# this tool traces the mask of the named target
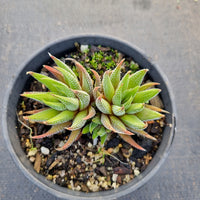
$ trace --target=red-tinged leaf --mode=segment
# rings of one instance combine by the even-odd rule
[[[89,106],[89,110],[88,108],[89,112],[87,116],[83,118],[83,120],[87,120],[95,116],[96,112],[94,108],[91,106]]]
[[[49,108],[41,108],[43,109],[38,109],[24,112],[24,114],[36,114],[37,113],[45,110]]]
[[[58,151],[62,151],[70,147],[73,143],[73,142],[77,140],[77,138],[79,138],[80,137],[82,133],[81,134],[81,129],[76,130],[72,131],[70,135],[68,140],[67,141],[61,148],[57,148],[56,150]]]
[[[108,116],[104,114],[101,114],[101,122],[105,128],[106,127],[109,131],[110,130],[114,132],[117,132],[111,124],[110,120]]]
[[[101,82],[101,79],[99,75],[95,70],[91,69],[90,69],[93,73],[95,77],[95,81],[96,79],[95,83],[95,87],[96,87],[100,86]]]
[[[64,79],[67,84],[71,89],[80,90],[81,90],[81,87],[77,77],[74,77],[71,73],[60,67],[54,67],[63,74],[64,78]]]
[[[45,133],[41,135],[33,136],[32,139],[39,139],[51,136],[58,133],[62,131],[67,127],[71,125],[71,122],[67,122],[65,123],[52,126],[52,128],[48,131]]]
[[[101,97],[103,96],[99,96],[96,100],[95,102],[97,107],[102,113],[107,114],[112,114],[112,110],[111,106],[106,100]]]
[[[122,134],[119,134],[120,136],[123,140],[131,145],[137,149],[144,151],[146,151],[144,148],[139,145],[133,140],[131,136]]]
[[[65,122],[67,122],[73,119],[76,113],[77,112],[66,110],[59,113],[59,114],[54,117],[53,117],[48,120],[44,122],[43,123],[47,125],[54,125],[61,124]]]
[[[80,111],[74,118],[72,124],[69,128],[66,129],[68,130],[72,130],[70,131],[76,130],[82,128],[85,124],[86,122],[87,121],[82,119],[85,118],[87,115],[87,110],[82,110],[84,111]]]
[[[141,86],[140,85],[139,91],[143,91],[153,87],[153,86],[160,85],[160,83],[154,82],[149,82],[147,83],[146,83]]]
[[[154,141],[156,141],[158,140],[154,137],[150,135],[146,132],[143,130],[137,130],[132,128],[128,128],[130,131],[138,135],[145,137]]]
[[[57,66],[58,66],[64,69],[69,72],[76,78],[76,75],[75,74],[70,67],[63,62],[59,59],[49,53],[48,53],[51,58],[53,59]]]
[[[85,91],[92,96],[93,88],[93,81],[86,69],[78,62],[74,59],[70,58],[65,59],[68,60],[72,61],[76,65],[78,73],[79,73],[80,82],[83,90]]]
[[[159,119],[164,117],[166,115],[164,115],[160,113],[155,111],[148,108],[144,108],[143,110],[137,113],[136,114],[136,115],[140,120],[145,121],[149,121]]]
[[[112,126],[113,126],[116,131],[116,133],[124,134],[129,135],[134,135],[133,133],[127,130],[125,126],[122,122],[121,120],[114,116],[109,116],[109,117],[111,121]]]
[[[74,111],[76,111],[79,107],[79,100],[77,98],[67,97],[62,96],[58,95],[52,94],[54,96],[63,104],[65,105],[67,110]]]
[[[49,92],[24,92],[24,93],[20,95],[22,96],[33,99],[40,102],[41,103],[42,103],[56,110],[61,111],[66,109],[66,106],[59,101],[56,97],[55,97],[51,95],[55,93]]]
[[[118,88],[117,87],[120,81],[120,77],[121,67],[125,59],[122,59],[115,69],[113,70],[110,76],[111,81],[114,87],[114,88]]]
[[[70,97],[75,97],[74,93],[71,91],[67,85],[59,81],[49,77],[42,74],[37,73],[30,71],[26,73],[29,74],[32,76],[37,80],[43,84],[52,92],[57,92],[55,93]]]
[[[60,72],[54,68],[46,65],[43,65],[43,67],[53,74],[58,80],[64,83],[65,83],[64,77],[61,72]]]
[[[80,90],[72,90],[77,97],[78,97],[79,101],[79,106],[80,110],[83,110],[88,107],[88,106],[90,102],[90,96],[87,92]]]
[[[169,112],[158,107],[151,105],[146,104],[145,107],[155,111],[169,114]]]
[[[75,141],[78,141],[81,137],[82,136],[82,132],[80,132],[80,133],[76,139]]]
[[[23,118],[26,120],[28,120],[36,122],[43,122],[52,118],[53,117],[54,117],[60,113],[60,112],[51,108],[47,108],[49,109],[39,109],[39,112],[37,112],[29,116],[24,116]]]
[[[99,97],[101,93],[99,92],[100,86],[96,87],[93,89],[93,95],[95,100]]]

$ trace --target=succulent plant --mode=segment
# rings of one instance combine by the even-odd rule
[[[159,112],[167,112],[159,108],[148,104],[149,100],[156,96],[162,90],[151,87],[159,84],[153,82],[142,84],[144,77],[148,70],[142,69],[132,74],[129,70],[121,79],[121,70],[124,59],[118,64],[114,70],[105,71],[102,78],[96,71],[92,69],[94,80],[83,66],[77,61],[71,58],[65,59],[75,64],[78,76],[74,73],[70,67],[53,55],[49,54],[57,66],[55,67],[44,65],[45,69],[54,75],[55,78],[51,78],[43,74],[37,73],[31,71],[26,73],[33,77],[48,88],[48,92],[24,92],[21,96],[33,99],[45,105],[45,108],[24,112],[28,115],[23,118],[32,122],[36,122],[47,125],[51,125],[51,128],[45,133],[40,135],[32,136],[32,139],[38,139],[47,137],[61,132],[66,129],[72,132],[63,147],[56,149],[59,151],[66,149],[75,141],[80,138],[82,134],[91,133],[93,140],[97,140],[99,136],[103,145],[108,135],[117,133],[122,139],[136,148],[141,150],[145,150],[132,139],[131,135],[137,134],[156,141],[156,139],[143,130],[148,126],[148,121],[159,119],[165,116]]]

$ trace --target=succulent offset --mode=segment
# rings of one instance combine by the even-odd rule
[[[148,104],[149,100],[156,96],[162,90],[155,88],[151,88],[159,83],[151,82],[142,85],[144,77],[148,70],[144,69],[138,71],[133,74],[129,71],[121,78],[121,70],[124,60],[123,58],[115,69],[106,71],[101,77],[95,70],[91,69],[94,76],[94,80],[80,63],[71,58],[65,59],[75,64],[78,75],[78,77],[70,67],[56,57],[49,54],[52,59],[56,63],[57,67],[52,67],[45,65],[46,70],[53,74],[55,78],[51,78],[45,75],[33,72],[26,72],[48,88],[49,92],[24,92],[21,96],[33,99],[45,105],[46,107],[38,110],[34,110],[25,112],[28,116],[23,117],[31,122],[36,122],[47,125],[51,125],[51,128],[45,133],[40,135],[32,136],[32,139],[41,139],[61,132],[66,129],[71,132],[67,142],[61,147],[56,150],[61,151],[67,149],[72,143],[80,138],[82,134],[91,133],[94,141],[100,136],[102,145],[106,141],[108,134],[118,134],[125,141],[134,147],[141,150],[145,150],[132,139],[131,135],[137,134],[156,141],[156,139],[143,130],[148,126],[148,121],[159,119],[165,116],[159,112],[168,112],[156,107]]]

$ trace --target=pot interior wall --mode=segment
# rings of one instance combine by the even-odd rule
[[[140,186],[144,184],[157,170],[161,164],[162,156],[166,156],[173,138],[173,125],[171,129],[168,125],[164,128],[163,139],[159,148],[159,149],[151,162],[145,171],[131,182],[115,190],[103,192],[92,193],[88,194],[77,192],[55,185],[51,182],[47,181],[44,177],[36,173],[33,168],[22,149],[21,148],[19,139],[17,134],[16,125],[17,118],[16,117],[16,109],[20,94],[21,94],[25,86],[26,88],[28,84],[27,82],[29,78],[26,74],[27,71],[38,71],[42,66],[44,64],[50,61],[49,57],[47,53],[48,52],[58,57],[62,56],[66,53],[74,50],[74,42],[77,42],[81,44],[91,44],[96,45],[109,46],[120,51],[128,56],[132,57],[142,68],[146,68],[150,69],[149,74],[153,81],[159,82],[160,84],[159,88],[163,89],[162,90],[161,95],[166,111],[167,110],[172,114],[166,115],[167,124],[174,124],[173,120],[173,116],[174,112],[173,104],[167,84],[166,79],[163,79],[163,75],[161,75],[159,69],[154,65],[149,62],[147,58],[140,53],[136,48],[133,48],[125,43],[117,40],[106,37],[84,36],[86,37],[77,37],[55,43],[43,49],[24,65],[20,73],[17,78],[13,84],[12,90],[10,90],[9,97],[7,105],[7,115],[6,113],[7,120],[7,124],[8,136],[11,142],[11,145],[16,155],[13,155],[14,159],[20,166],[20,167],[24,172],[26,176],[44,189],[52,193],[56,190],[57,194],[54,194],[60,197],[66,197],[73,199],[74,197],[90,199],[90,198],[95,197],[99,199],[107,197],[114,197],[116,198],[126,194],[136,189]],[[29,171],[31,174],[30,176]],[[43,185],[46,184],[47,186]]]

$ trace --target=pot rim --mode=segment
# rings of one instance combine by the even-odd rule
[[[126,195],[134,191],[146,183],[150,178],[154,176],[160,167],[166,159],[169,153],[170,148],[172,144],[174,136],[176,129],[176,110],[174,100],[174,96],[171,87],[167,78],[160,68],[153,62],[149,61],[156,69],[161,76],[165,83],[168,90],[171,100],[172,112],[172,126],[170,132],[170,136],[165,150],[160,157],[154,168],[147,174],[144,174],[146,170],[139,175],[138,177],[134,178],[130,183],[135,181],[136,183],[129,187],[124,187],[129,184],[129,183],[121,186],[114,190],[100,192],[88,193],[79,192],[75,191],[69,192],[69,189],[64,189],[70,193],[65,193],[61,191],[55,190],[62,186],[55,185],[55,189],[46,185],[45,183],[37,179],[31,172],[31,170],[27,169],[17,155],[11,143],[7,127],[8,126],[7,121],[7,110],[10,93],[14,85],[18,75],[22,72],[23,69],[29,62],[31,60],[40,54],[45,50],[56,44],[61,43],[67,40],[82,38],[97,38],[110,40],[121,44],[133,49],[140,54],[147,60],[149,60],[143,51],[137,47],[121,39],[111,36],[106,35],[90,34],[78,34],[80,35],[75,35],[57,40],[45,46],[37,51],[22,64],[16,72],[17,76],[10,82],[3,101],[2,116],[2,125],[3,135],[6,142],[7,147],[12,157],[16,164],[22,171],[25,176],[35,184],[44,190],[59,198],[78,199],[86,200],[87,199],[94,199],[98,200],[106,198],[109,199],[115,199]],[[77,194],[78,195],[69,194],[71,193]],[[137,179],[136,182],[134,179]]]

